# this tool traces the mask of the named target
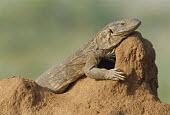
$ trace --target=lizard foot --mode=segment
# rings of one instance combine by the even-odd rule
[[[107,79],[113,80],[117,81],[120,80],[124,81],[125,79],[124,73],[119,69],[117,68],[113,68],[115,69],[110,69],[107,75]]]

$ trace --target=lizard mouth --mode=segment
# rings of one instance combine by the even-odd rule
[[[133,23],[132,23],[128,26],[127,27],[116,31],[114,34],[122,36],[127,36],[133,32],[141,25],[141,21],[140,21],[137,19],[132,19],[133,21]]]

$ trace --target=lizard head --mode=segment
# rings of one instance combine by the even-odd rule
[[[110,23],[103,28],[102,31],[99,32],[99,34],[97,34],[96,40],[97,46],[98,44],[99,49],[110,49],[115,47],[125,38],[129,36],[129,34],[133,33],[140,25],[141,23],[142,22],[137,19],[124,19],[126,20],[115,21]]]

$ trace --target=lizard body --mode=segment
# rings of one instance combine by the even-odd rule
[[[57,65],[56,65],[51,68],[46,72],[36,79],[36,82],[43,87],[45,87],[52,91],[58,93],[63,93],[68,86],[68,85],[76,80],[80,77],[84,75],[96,79],[101,79],[120,80],[124,80],[126,76],[123,76],[123,72],[116,68],[112,69],[99,68],[98,65],[103,58],[110,59],[111,61],[111,57],[114,55],[114,51],[117,46],[121,43],[121,41],[127,37],[139,27],[141,23],[139,20],[135,19],[125,19],[127,20],[116,21],[112,22],[104,27],[104,28],[100,31],[87,43],[82,47],[76,51],[76,52],[69,56],[67,58]]]

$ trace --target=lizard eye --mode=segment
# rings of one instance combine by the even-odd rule
[[[125,25],[125,23],[120,23],[121,25]]]
[[[113,34],[113,33],[112,29],[109,29],[109,32]]]

